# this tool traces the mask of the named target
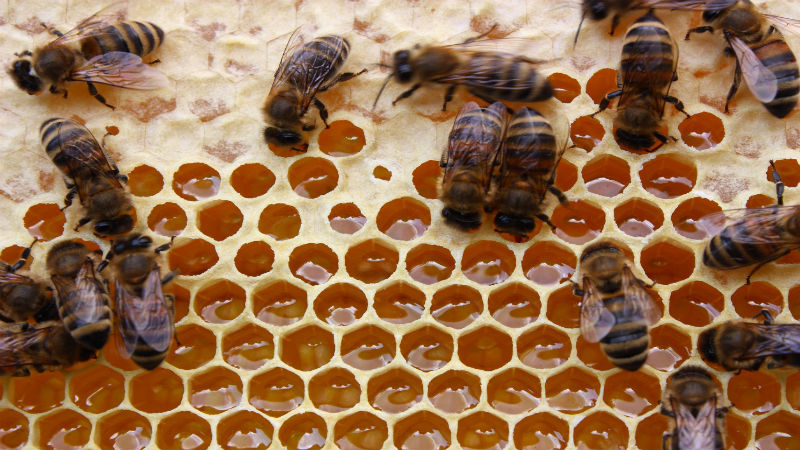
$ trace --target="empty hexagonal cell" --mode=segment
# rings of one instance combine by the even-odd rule
[[[224,360],[229,364],[234,367],[246,370],[255,370],[263,366],[266,362],[274,357],[274,350],[273,335],[267,330],[252,323],[248,323],[237,330],[225,334],[222,338],[222,355]]]
[[[22,449],[28,440],[29,432],[29,422],[27,417],[23,414],[10,408],[0,409],[0,443],[4,448],[13,449]]]
[[[570,128],[570,134],[571,140],[577,147],[589,152],[602,141],[605,134],[605,130],[600,122],[596,119],[590,116],[582,116],[573,121]]]
[[[485,285],[491,285],[501,283],[507,279],[514,270],[516,264],[516,260],[514,254],[506,245],[493,241],[479,241],[469,245],[465,249],[461,259],[461,270],[467,278],[477,283]]]
[[[629,434],[626,425],[620,419],[605,411],[601,411],[582,418],[579,423],[575,426],[573,440],[578,448],[613,450],[623,450],[628,448],[628,444]]]
[[[185,411],[180,411],[158,421],[156,432],[156,444],[158,448],[179,448],[185,450],[200,450],[208,448],[212,440],[212,431],[207,421],[193,413]]]
[[[371,239],[350,247],[345,256],[345,265],[347,272],[351,277],[356,279],[365,283],[376,283],[386,279],[395,272],[399,259],[399,255],[396,249],[388,243],[378,239]]]
[[[415,239],[423,235],[431,223],[431,215],[426,205],[419,201],[410,197],[403,197],[391,201],[383,205],[380,209],[376,218],[376,225],[381,232],[394,239],[406,241]]]
[[[215,265],[218,261],[219,257],[215,249],[214,245],[202,239],[190,239],[180,242],[172,247],[168,254],[169,266],[171,270],[178,270],[181,276],[187,276],[198,275],[203,273]]]
[[[325,284],[338,270],[338,265],[339,261],[337,256],[326,244],[312,243],[298,246],[293,249],[289,257],[289,261],[288,265],[292,275],[310,285]]]
[[[189,391],[188,398],[191,405],[198,410],[207,414],[217,414],[238,406],[241,400],[243,389],[241,380],[237,374],[230,370],[222,367],[213,367],[204,372],[192,375],[188,384]]]
[[[782,311],[783,301],[783,296],[780,291],[771,284],[766,282],[754,282],[748,285],[744,285],[737,289],[731,296],[731,301],[737,314],[743,318],[751,318],[758,314],[765,309],[775,317]]]
[[[525,253],[522,258],[521,265],[523,272],[528,279],[540,285],[553,285],[558,284],[570,278],[574,272],[577,263],[577,259],[574,253],[568,248],[555,242],[549,241],[539,241],[532,245]]]
[[[169,411],[179,406],[183,396],[184,388],[182,379],[175,372],[159,367],[151,371],[140,373],[131,379],[128,392],[130,402],[137,410],[148,413],[159,413]]]
[[[301,288],[285,281],[277,281],[258,288],[253,295],[253,313],[260,320],[268,324],[277,325],[288,325],[296,322],[303,317],[308,306],[307,293]]]
[[[278,437],[282,446],[288,450],[321,450],[325,445],[328,430],[325,422],[323,418],[316,414],[308,412],[295,415],[285,421],[281,426],[278,432]]]
[[[679,329],[669,325],[662,325],[650,330],[650,347],[647,360],[647,364],[656,369],[667,372],[671,372],[679,366],[690,357],[692,350],[692,342],[690,336]]]
[[[513,346],[511,337],[507,334],[492,327],[487,326],[483,326],[459,337],[458,342],[458,356],[462,363],[472,368],[480,370],[495,370],[507,364],[511,359],[513,351]]]
[[[629,417],[640,416],[652,410],[659,404],[661,397],[661,390],[659,380],[655,377],[649,375],[642,371],[630,372],[622,371],[614,374],[607,378],[604,384],[603,397],[604,402],[623,415]]]
[[[657,411],[638,422],[635,433],[635,441],[637,448],[646,449],[662,449],[662,445],[664,433],[671,432],[671,424],[669,418]]]
[[[693,326],[704,326],[709,324],[717,317],[718,317],[724,308],[724,297],[722,293],[707,283],[700,281],[693,281],[685,284],[671,293],[669,301],[669,311],[671,316],[685,324]]]
[[[473,288],[462,285],[451,285],[436,292],[433,296],[431,306],[431,314],[440,324],[453,328],[460,329],[465,327],[478,318],[483,311],[483,303],[480,292]]]
[[[188,370],[197,368],[203,365],[215,357],[216,349],[216,336],[210,330],[193,324],[176,327],[175,335],[179,344],[173,345],[169,354],[166,359],[168,363],[178,368]]]
[[[557,450],[561,450],[565,449],[569,439],[570,426],[563,420],[552,414],[546,412],[532,415],[525,418],[520,421],[515,425],[513,436],[515,448],[519,450],[535,450],[540,449]]]
[[[386,422],[380,418],[368,412],[357,412],[349,416],[339,419],[334,427],[334,441],[338,448],[343,449],[376,450],[381,450],[388,437],[388,427]]]
[[[393,438],[395,447],[399,450],[417,450],[421,449],[430,450],[444,450],[451,446],[451,432],[447,421],[440,417],[428,411],[420,411],[409,416],[397,422],[394,426]]]
[[[195,201],[215,196],[219,192],[221,179],[219,172],[207,165],[202,163],[188,163],[180,166],[173,176],[172,187],[175,193],[186,200]]]
[[[728,384],[728,399],[732,404],[736,405],[737,410],[756,415],[763,414],[771,412],[781,404],[781,384],[777,378],[767,372],[761,371],[741,371],[729,379]]]
[[[492,377],[489,381],[487,387],[487,401],[497,411],[507,414],[519,414],[529,412],[538,406],[542,398],[541,382],[537,377],[520,368],[510,368]]]
[[[548,376],[545,382],[545,389],[548,405],[555,410],[570,414],[576,414],[587,410],[595,405],[600,392],[600,383],[596,377],[577,367],[570,367],[556,374]]]
[[[18,409],[24,412],[33,414],[45,412],[57,407],[63,403],[65,395],[65,382],[63,374],[59,372],[46,372],[42,373],[34,373],[26,377],[13,377],[8,380],[8,392],[6,397],[9,402]]]
[[[571,344],[569,336],[555,328],[548,325],[543,325],[532,329],[519,337],[517,341],[517,351],[519,359],[526,365],[530,367],[542,369],[556,367],[564,363],[569,357],[571,350]]]
[[[682,140],[689,146],[697,150],[704,150],[712,148],[718,145],[725,138],[725,132],[722,120],[713,114],[706,112],[700,112],[686,118],[679,124],[678,129],[680,131]]]
[[[779,411],[758,422],[756,426],[755,435],[756,448],[760,450],[772,449],[781,450],[788,450],[800,447],[800,438],[796,431],[800,426],[800,417],[786,411]]]
[[[564,103],[569,103],[581,93],[581,87],[579,82],[570,76],[562,73],[553,73],[547,78],[553,90],[553,96],[560,101]]]
[[[178,204],[171,202],[168,202],[154,206],[147,218],[148,228],[158,234],[170,237],[179,235],[187,226],[187,217],[185,212]]]
[[[697,170],[694,162],[688,157],[675,154],[661,154],[652,159],[645,162],[639,172],[639,177],[643,188],[651,194],[659,198],[666,199],[674,198],[685,194],[691,191],[695,185],[697,178]]]
[[[584,165],[582,172],[582,177],[587,190],[592,193],[607,197],[613,197],[621,193],[631,182],[630,169],[627,163],[622,159],[612,155],[602,155],[593,159]]]
[[[104,412],[116,407],[123,401],[125,392],[125,379],[120,373],[105,365],[95,364],[73,375],[69,383],[69,395],[73,403],[84,411],[95,414]]]
[[[502,419],[488,412],[477,412],[458,420],[457,439],[463,449],[478,450],[497,450],[504,449],[507,445],[509,441],[509,431],[508,424]]]
[[[308,389],[308,394],[311,401],[316,408],[326,412],[339,412],[353,407],[359,402],[361,389],[353,374],[349,370],[341,368],[332,368],[316,374],[309,382]]]
[[[365,136],[363,130],[349,121],[345,120],[339,120],[329,123],[329,127],[322,129],[318,138],[318,143],[321,151],[327,155],[336,157],[349,156],[356,154],[363,148],[366,143]]]
[[[335,166],[328,160],[324,158],[312,157],[305,157],[293,163],[288,170],[288,178],[290,185],[296,194],[302,197],[313,199],[329,193],[337,187],[339,175]]]
[[[550,218],[552,222],[556,227],[555,234],[561,239],[567,242],[575,244],[584,244],[592,240],[599,235],[602,230],[605,223],[605,214],[602,209],[581,200],[576,201],[572,201],[567,205],[558,205],[553,212]]]
[[[259,218],[258,227],[258,231],[279,241],[293,238],[298,236],[302,221],[299,213],[295,207],[287,204],[278,203],[267,206],[262,212]]]
[[[541,302],[537,292],[523,283],[515,282],[503,286],[496,289],[491,292],[488,299],[488,305],[489,311],[493,318],[506,327],[519,328],[536,321],[540,313],[541,307]]]
[[[367,397],[370,405],[377,410],[392,414],[400,413],[407,410],[422,400],[423,388],[421,380],[415,375],[401,368],[395,368],[370,378],[367,387]]]
[[[546,315],[549,320],[558,325],[565,328],[577,328],[579,325],[581,298],[575,295],[571,285],[565,285],[550,293],[548,298]]]
[[[402,354],[408,363],[413,367],[422,371],[431,371],[441,368],[451,360],[453,354],[454,344],[453,339],[451,335],[433,326],[425,326],[403,336],[399,346]]]
[[[246,298],[246,291],[238,285],[228,280],[218,280],[205,285],[196,294],[194,300],[194,308],[196,313],[209,323],[227,323],[235,319],[244,311]]]
[[[321,292],[314,301],[313,308],[317,317],[321,320],[333,325],[342,326],[350,325],[354,323],[362,317],[367,308],[367,300],[366,296],[360,289],[349,283],[338,283],[328,287]]]
[[[617,71],[610,68],[605,68],[599,70],[590,77],[585,86],[587,95],[589,95],[595,104],[599,104],[605,96],[607,94],[618,89],[617,84]]]
[[[297,408],[304,401],[304,384],[301,378],[292,372],[282,368],[275,368],[255,376],[248,382],[248,400],[251,405],[263,413],[272,417],[279,417]]]
[[[446,279],[450,277],[455,267],[455,260],[449,250],[440,246],[428,244],[420,244],[409,251],[406,257],[406,269],[412,279],[424,284],[433,284]]]
[[[235,191],[244,198],[255,198],[267,193],[274,184],[276,180],[275,175],[266,167],[257,163],[248,163],[238,167],[231,173],[230,182]]]
[[[133,411],[125,410],[116,410],[102,417],[97,421],[95,435],[95,442],[101,450],[120,450],[122,449],[141,450],[147,447],[151,441],[152,433],[152,429],[150,423],[147,418]]]
[[[373,307],[377,315],[384,321],[395,324],[403,324],[413,322],[421,317],[425,307],[425,294],[417,288],[412,285],[402,281],[398,281],[380,289],[376,292],[373,301]]]
[[[49,414],[39,417],[34,424],[34,441],[39,449],[46,450],[75,449],[84,448],[90,442],[92,426],[90,420],[77,412],[67,409],[59,409]]]
[[[660,284],[669,284],[684,280],[689,277],[693,273],[695,265],[695,256],[692,250],[676,243],[668,242],[660,242],[650,245],[641,251],[640,258],[642,268],[647,276],[652,280]]]
[[[423,163],[414,169],[412,173],[412,181],[418,194],[424,198],[433,199],[438,198],[438,188],[439,180],[443,172],[441,167],[439,161],[431,160]]]
[[[633,198],[616,207],[614,211],[614,218],[618,228],[624,233],[633,237],[643,237],[648,236],[663,225],[664,218],[662,210],[660,207],[648,201],[638,198]]]
[[[66,221],[64,213],[57,204],[48,203],[46,204],[35,204],[28,208],[23,218],[23,224],[32,237],[41,240],[51,240],[62,235]]]
[[[367,219],[355,203],[340,203],[332,207],[328,216],[328,220],[331,227],[334,231],[344,234],[354,234],[363,228]]]
[[[206,204],[197,213],[197,227],[203,234],[217,241],[221,241],[237,233],[241,227],[243,222],[243,215],[241,211],[234,203],[227,200],[213,202]]]
[[[147,165],[140,165],[128,173],[128,187],[132,195],[140,197],[150,197],[160,192],[164,184],[164,179],[160,172],[156,169]]]
[[[256,412],[243,410],[235,412],[221,419],[217,426],[217,442],[223,450],[242,450],[246,449],[261,450],[268,448],[272,442],[274,433],[274,429],[271,423]]]
[[[677,233],[688,238],[698,240],[707,239],[709,235],[704,227],[698,227],[699,220],[707,215],[716,212],[723,210],[716,202],[703,198],[697,197],[683,201],[676,209],[671,216],[672,223]]]
[[[300,328],[281,336],[280,351],[280,357],[282,361],[294,368],[303,371],[307,371],[315,369],[328,363],[333,356],[335,350],[333,336],[331,333],[315,325],[311,325]]]
[[[589,343],[583,336],[579,336],[576,345],[577,355],[580,360],[586,367],[601,371],[613,369],[615,367],[608,359],[599,342]]]
[[[342,337],[341,348],[341,355],[343,361],[353,367],[363,370],[370,370],[380,368],[386,366],[394,359],[396,352],[396,343],[393,335],[379,327],[372,325],[368,325],[348,333]]]
[[[247,276],[256,277],[264,274],[272,270],[274,259],[274,252],[270,246],[265,242],[261,241],[254,241],[243,244],[238,250],[234,260],[235,267],[241,273]]]
[[[431,380],[428,385],[427,394],[433,406],[445,413],[460,413],[475,407],[479,402],[481,394],[480,379],[476,376],[464,371],[451,370],[439,375]]]

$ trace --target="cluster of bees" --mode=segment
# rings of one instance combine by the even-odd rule
[[[148,237],[133,233],[132,205],[123,186],[125,178],[87,129],[66,119],[51,119],[42,124],[42,143],[68,182],[67,207],[76,193],[88,214],[78,225],[93,222],[95,235],[114,238],[106,258],[95,272],[92,254],[76,240],[55,244],[46,259],[56,291],[55,304],[60,322],[15,323],[4,328],[0,359],[5,367],[53,368],[88,358],[107,341],[114,317],[127,351],[141,367],[153,368],[162,360],[172,338],[172,302],[161,290],[172,274],[162,278]],[[542,62],[491,48],[503,42],[481,35],[454,46],[420,46],[394,53],[389,75],[375,98],[375,105],[391,80],[411,86],[392,101],[393,106],[426,85],[446,84],[443,111],[460,85],[489,104],[486,108],[469,101],[457,114],[441,163],[443,174],[440,196],[444,221],[462,230],[476,230],[491,213],[495,230],[523,239],[532,232],[538,219],[554,227],[542,208],[548,191],[565,204],[567,199],[554,185],[554,174],[567,145],[561,145],[548,119],[529,106],[513,110],[502,102],[539,102],[553,97],[553,90],[538,70]],[[685,34],[720,31],[737,64],[727,101],[732,100],[743,78],[751,93],[776,117],[783,118],[797,106],[800,85],[797,61],[776,26],[800,27],[800,22],[759,12],[749,0],[583,0],[583,18],[600,20],[612,14],[612,35],[621,15],[636,9],[646,10],[625,32],[617,89],[604,97],[596,114],[618,99],[613,134],[621,146],[650,153],[674,140],[666,132],[662,120],[666,102],[688,116],[681,102],[668,91],[677,77],[677,48],[668,28],[655,16],[654,10],[700,10],[706,24]],[[66,96],[65,81],[83,81],[96,99],[110,108],[93,83],[139,89],[154,89],[165,85],[165,76],[141,59],[157,48],[164,39],[163,31],[151,23],[116,21],[111,10],[96,14],[61,36],[34,53],[24,52],[10,71],[19,86],[32,95],[45,90]],[[614,242],[603,240],[584,249],[580,259],[579,282],[573,282],[575,294],[581,297],[580,328],[585,340],[599,343],[611,362],[624,370],[637,371],[647,359],[649,329],[661,316],[646,283],[634,276],[631,262]],[[365,72],[341,72],[351,48],[345,37],[330,35],[305,41],[298,31],[289,38],[264,107],[266,143],[305,152],[316,123],[307,112],[313,104],[326,127],[328,111],[316,95]],[[716,213],[701,220],[715,231],[704,253],[704,264],[719,270],[756,265],[755,270],[796,248],[800,231],[796,206],[783,206],[781,178],[772,166],[779,201],[773,206]],[[756,370],[761,367],[800,366],[800,324],[775,324],[766,312],[763,321],[733,321],[705,330],[697,346],[703,357],[729,370]],[[664,449],[724,449],[722,396],[710,373],[697,365],[680,369],[669,378],[661,410],[675,422],[664,440]],[[47,314],[46,287],[16,273],[25,259],[5,268],[2,281],[3,316],[18,322]],[[114,270],[113,303],[98,275],[110,262]],[[70,338],[81,344],[58,352]]]

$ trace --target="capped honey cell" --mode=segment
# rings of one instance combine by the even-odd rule
[[[213,197],[219,192],[221,179],[219,172],[213,168],[203,163],[190,163],[181,165],[177,171],[173,174],[172,188],[177,195],[186,200],[195,201]]]
[[[251,405],[266,415],[273,417],[279,417],[295,409],[303,402],[305,389],[303,381],[295,373],[283,368],[273,368],[266,372],[260,373],[251,378],[248,385],[248,400]]]
[[[415,239],[423,235],[431,223],[431,215],[426,205],[421,202],[410,197],[403,197],[391,201],[383,205],[380,209],[376,218],[376,224],[379,230],[390,238],[398,240],[407,241]]]
[[[389,413],[400,413],[407,410],[422,400],[423,390],[422,382],[418,376],[404,369],[394,368],[374,376],[367,382],[367,397],[371,406],[377,410]]]
[[[406,270],[415,281],[425,284],[433,284],[444,280],[450,277],[455,267],[455,260],[450,251],[444,247],[428,244],[420,244],[409,251],[406,257]]]
[[[515,282],[503,285],[490,293],[488,300],[488,305],[489,311],[493,318],[503,326],[514,328],[519,328],[524,326],[537,320],[541,309],[541,301],[537,292],[523,283]]]

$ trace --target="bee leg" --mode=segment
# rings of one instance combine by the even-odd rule
[[[731,86],[727,97],[724,111],[726,114],[729,113],[729,104],[731,100],[737,92],[741,82],[742,73],[740,64],[737,58],[736,62],[733,82]]]
[[[547,189],[552,194],[557,197],[557,198],[562,205],[566,205],[570,202],[569,201],[565,194],[559,189],[555,186],[551,184],[550,184]]]
[[[328,112],[324,104],[318,99],[314,96],[313,101],[314,105],[318,110],[320,116],[326,128],[330,128],[327,121],[328,116]]]
[[[613,35],[616,29],[619,24],[621,16],[618,12],[612,18],[611,29],[610,27],[609,35]]]
[[[772,175],[773,180],[776,184],[776,193],[777,205],[781,206],[783,203],[784,184],[775,166],[774,161],[770,160],[770,164],[773,170]]]
[[[421,82],[416,84],[411,87],[411,88],[406,91],[402,93],[394,100],[393,99],[392,105],[395,106],[397,102],[398,102],[403,99],[410,97],[414,92],[422,86]]]
[[[41,21],[41,25],[50,33],[58,37],[62,37],[64,35],[60,31],[53,27],[48,26],[48,25]]]
[[[582,297],[586,294],[585,293],[580,287],[578,283],[574,281],[570,278],[570,279],[566,280],[571,284],[573,293],[574,295]]]
[[[161,280],[162,285],[164,285],[172,281],[177,274],[178,276],[178,272],[175,270],[168,272]]]
[[[22,253],[20,259],[11,266],[6,265],[8,264],[3,263],[5,269],[9,272],[14,273],[26,264],[30,256],[31,250],[34,245],[38,242],[38,238],[35,238],[33,242],[31,243],[29,247],[25,248]]]
[[[670,448],[669,444],[668,443],[670,436],[670,434],[665,432],[662,437],[662,450],[669,450]]]
[[[550,219],[547,215],[540,213],[534,215],[536,217],[543,222],[549,225],[551,229],[551,231],[555,231],[557,228],[550,220]]]
[[[662,406],[660,411],[660,415],[661,414],[668,417],[675,418],[675,413],[672,411],[668,410]]]
[[[445,94],[443,103],[442,107],[442,111],[446,111],[446,107],[449,101],[451,101],[457,85],[454,84],[449,86]]]
[[[599,109],[595,113],[591,114],[591,118],[603,111],[607,108],[611,100],[618,97],[622,95],[622,90],[618,89],[607,94],[601,101],[599,105]]]
[[[62,94],[65,99],[68,97],[68,91],[65,89],[60,89],[55,86],[56,85],[51,85],[49,89],[49,91],[53,94]]]
[[[88,223],[92,220],[90,217],[82,217],[78,222],[78,223],[73,230],[73,231],[77,231],[79,228]]]
[[[74,197],[77,193],[77,187],[73,184],[68,184],[69,191],[68,192],[64,199],[65,205],[61,210],[62,211],[63,211],[69,207],[72,203]]]
[[[708,32],[713,33],[714,29],[713,27],[709,26],[700,26],[702,27],[698,27],[691,29],[688,30],[685,36],[685,40],[689,40],[692,33],[699,33]]]
[[[341,73],[327,84],[319,88],[317,92],[323,92],[329,89],[335,85],[339,83],[345,82],[350,80],[362,74],[367,72],[366,68],[356,73],[350,72]]]
[[[751,278],[755,273],[758,270],[765,265],[781,257],[786,255],[790,251],[783,251],[777,255],[765,261],[758,263],[748,275],[747,274],[745,285],[749,285]]]
[[[763,323],[767,325],[771,324],[775,321],[773,317],[769,311],[765,309],[762,309],[759,313],[754,316],[753,315],[753,319],[757,319],[762,316],[764,317],[764,321]]]
[[[667,95],[666,95],[662,98],[667,102],[672,103],[677,110],[687,116],[687,118],[692,117],[684,110],[684,105],[680,100],[673,96]]]
[[[104,105],[114,110],[116,107],[107,103],[105,99],[102,95],[100,95],[93,83],[89,82],[87,82],[89,93],[91,95],[100,102]]]

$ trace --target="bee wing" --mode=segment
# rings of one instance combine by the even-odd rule
[[[655,301],[645,287],[642,281],[637,278],[627,265],[622,270],[622,289],[624,293],[625,301],[625,308],[621,314],[639,316],[640,314],[648,325],[652,325],[658,322],[660,318],[660,311]]]
[[[597,289],[593,281],[584,276],[583,288],[584,294],[580,314],[580,328],[582,336],[589,342],[598,342],[608,334],[616,322],[616,318],[605,306],[602,295]]]
[[[774,73],[768,68],[763,63],[748,45],[740,39],[731,35],[728,39],[739,63],[743,77],[750,90],[757,99],[763,103],[768,103],[775,99],[778,91],[778,81]]]
[[[122,338],[116,342],[121,355],[128,357],[134,353],[139,336],[137,324],[135,320],[132,316],[136,314],[136,310],[141,308],[142,299],[128,290],[118,280],[114,280],[114,287],[115,299],[114,303],[116,314],[116,319],[119,331],[119,337]]]
[[[448,139],[448,147],[443,158],[444,168],[443,180],[447,180],[463,168],[479,168],[481,174],[485,176],[484,181],[488,187],[492,164],[497,156],[497,152],[502,142],[502,134],[497,133],[482,121],[473,121],[475,126],[460,128],[461,133],[455,134],[456,126],[463,118],[481,108],[474,102],[470,102],[459,111]],[[505,107],[500,103],[496,103],[488,107],[504,118],[507,114]]]
[[[791,18],[779,16],[774,15],[765,13],[760,13],[768,20],[773,24],[777,26],[781,31],[787,31],[795,35],[800,36],[800,19]]]
[[[101,29],[109,25],[124,19],[127,11],[127,1],[122,1],[111,4],[107,7],[100,10],[82,21],[72,29],[48,44],[50,46],[63,45],[81,40],[89,36],[97,36]]]
[[[59,327],[63,332],[63,326],[59,323],[51,326],[23,329],[17,326],[3,327],[0,331],[0,367],[16,367],[30,364],[53,365],[60,363],[57,359],[49,356],[46,352],[40,350],[29,351],[33,347],[39,346],[41,342],[48,338],[48,335],[59,332]]]
[[[108,302],[105,289],[101,282],[96,278],[93,261],[88,257],[77,274],[75,281],[75,293],[80,299],[81,303],[73,312],[79,321],[85,323],[93,323],[98,321],[104,314],[104,309]]]
[[[109,52],[92,58],[82,66],[69,74],[70,81],[80,81],[104,84],[119,87],[143,90],[153,90],[168,86],[169,80],[162,72],[143,62],[140,57],[134,54],[125,52]]]
[[[796,354],[800,354],[800,325],[796,324],[782,324],[778,325],[774,324],[746,323],[744,325],[752,330],[759,336],[764,339],[758,339],[742,357],[746,359],[778,355]]]
[[[468,53],[485,52],[506,54],[510,58],[516,58],[537,65],[548,63],[554,60],[539,59],[534,56],[541,53],[543,42],[535,39],[516,37],[506,37],[501,38],[478,39],[467,42],[448,45],[444,46],[457,51],[462,51]]]
[[[301,27],[297,27],[292,33],[289,38],[282,54],[280,62],[276,71],[272,85],[271,90],[282,85],[295,74],[297,67],[288,67],[288,63],[296,49],[304,43],[304,39],[300,33]]]
[[[711,449],[715,448],[716,423],[716,397],[713,397],[699,408],[696,416],[692,413],[691,408],[679,402],[673,398],[669,398],[675,415],[676,426],[680,448],[691,449]]]
[[[24,284],[34,284],[35,282],[30,278],[26,276],[10,272],[0,269],[0,285],[9,283]]]
[[[641,0],[640,7],[647,8],[681,10],[693,10],[697,11],[714,10],[723,10],[736,4],[739,0]]]
[[[164,296],[159,267],[155,266],[146,279],[143,289],[143,304],[147,306],[135,319],[138,329],[143,331],[141,337],[143,341],[155,351],[162,352],[168,349],[172,340],[173,314]],[[170,330],[169,334],[160,332],[162,330]]]
[[[697,228],[705,231],[707,235],[714,236],[726,229],[726,234],[732,241],[743,244],[772,244],[785,246],[790,249],[800,247],[800,241],[789,233],[782,232],[781,221],[794,214],[800,212],[800,206],[795,205],[777,206],[758,208],[746,208],[720,211],[709,214],[698,220],[695,224]]]

